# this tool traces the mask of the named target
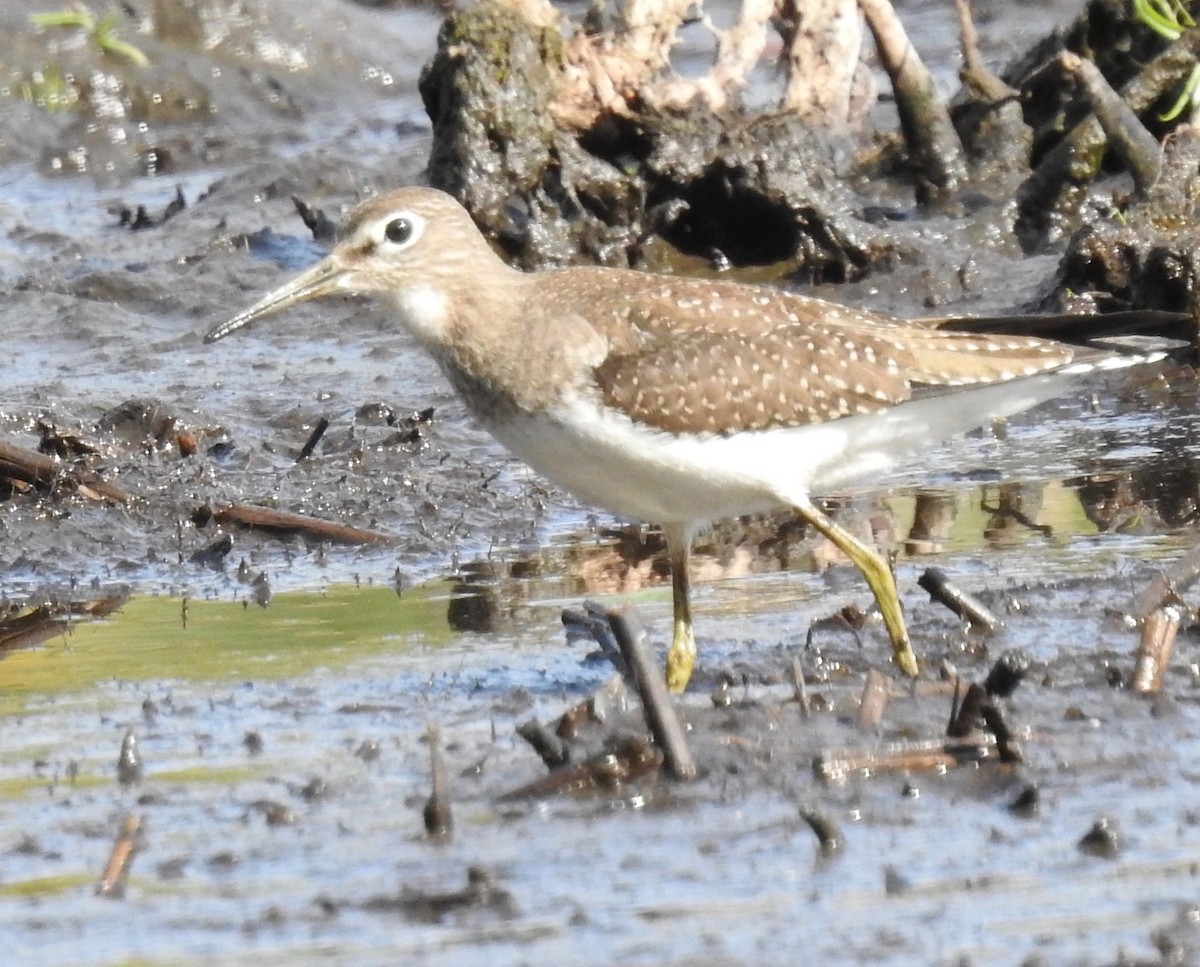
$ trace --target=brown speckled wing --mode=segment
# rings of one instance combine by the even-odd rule
[[[872,316],[800,296],[756,290],[761,298],[747,301],[744,288],[736,300],[727,299],[723,284],[673,282],[668,289],[642,291],[641,298],[623,299],[620,327],[609,330],[610,352],[593,373],[603,402],[628,414],[633,420],[673,433],[717,433],[799,426],[882,410],[911,398],[915,390],[945,392],[947,387],[1003,381],[1046,371],[1068,363],[1073,355],[1067,347],[1035,339],[957,334]]]
[[[908,398],[911,392],[898,367],[876,367],[861,357],[855,361],[836,353],[833,344],[810,333],[792,337],[787,333],[768,333],[747,337],[736,332],[693,330],[685,337],[651,344],[638,351],[610,355],[594,372],[604,403],[623,411],[634,420],[672,433],[725,433],[812,424],[855,413],[875,412]]]

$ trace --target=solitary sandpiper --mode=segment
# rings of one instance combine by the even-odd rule
[[[427,188],[406,188],[366,200],[350,215],[341,241],[326,259],[207,334],[207,343],[298,302],[339,293],[377,295],[392,307],[400,324],[435,359],[474,415],[510,451],[563,488],[622,517],[661,524],[667,539],[673,582],[674,632],[667,660],[668,685],[680,692],[690,678],[696,654],[690,610],[688,568],[691,539],[699,528],[717,519],[784,508],[793,510],[834,543],[861,570],[875,597],[899,667],[910,676],[918,672],[891,571],[884,559],[826,516],[809,497],[886,468],[904,453],[1030,407],[1065,390],[1065,377],[1129,364],[1128,357],[1096,355],[1081,360],[1073,347],[1034,338],[961,334],[766,287],[597,267],[578,267],[523,274],[499,259],[464,209],[447,194]]]

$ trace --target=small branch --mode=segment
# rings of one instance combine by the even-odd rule
[[[141,824],[140,816],[131,813],[126,816],[114,843],[100,881],[96,888],[96,895],[101,896],[118,898],[123,896],[132,862],[136,853]]]
[[[918,181],[918,197],[925,202],[953,193],[967,177],[962,145],[951,121],[946,103],[938,93],[932,77],[909,40],[902,24],[889,0],[857,0],[875,39],[880,58],[892,82],[904,137]]]
[[[980,53],[978,37],[972,17],[969,0],[954,0],[959,24],[963,62],[960,77],[964,86],[982,101],[993,104],[1019,96],[1019,92],[1010,87],[987,68]]]
[[[1064,69],[1078,80],[1091,107],[1110,143],[1129,169],[1140,196],[1145,197],[1158,179],[1161,171],[1162,149],[1158,142],[1142,124],[1134,111],[1114,90],[1093,62],[1068,51],[1063,51],[1058,58]]]
[[[982,719],[982,710],[988,699],[985,689],[977,684],[970,684],[960,701],[959,688],[960,683],[956,681],[954,699],[951,718],[948,724],[946,733],[949,737],[959,739],[969,736],[977,729]]]
[[[1185,555],[1161,572],[1133,599],[1128,610],[1133,617],[1140,619],[1146,619],[1165,602],[1179,595],[1194,583],[1200,575],[1200,543],[1190,549]]]
[[[349,544],[362,544],[387,542],[395,539],[388,535],[288,512],[250,505],[233,504],[213,512],[213,519],[220,523],[240,525],[252,529],[261,529],[287,535],[297,534],[315,540]]]
[[[1022,186],[1018,194],[1021,216],[1018,221],[1035,224],[1045,221],[1047,212],[1055,208],[1065,187],[1086,184],[1099,168],[1108,139],[1098,118],[1092,114],[1078,124],[1044,156],[1038,167]],[[1149,110],[1160,97],[1190,75],[1200,54],[1200,29],[1190,29],[1119,91],[1121,99],[1135,114]]]
[[[430,750],[431,792],[423,808],[423,820],[426,831],[431,837],[444,838],[450,834],[453,824],[448,782],[445,765],[441,749],[440,731],[437,725],[430,723],[427,729],[427,739]]]
[[[794,657],[790,667],[795,698],[799,706],[802,719],[808,719],[811,715],[811,703],[807,691],[807,687],[802,665],[799,659]]]
[[[296,462],[300,463],[309,457],[328,428],[330,424],[329,418],[322,416],[318,421],[312,432],[296,458]]]
[[[875,774],[912,771],[928,771],[949,768],[988,757],[992,752],[995,741],[991,735],[976,733],[949,743],[940,739],[893,743],[883,747],[864,750],[845,750],[833,753],[821,753],[813,762],[814,773],[819,780],[834,782],[844,781],[854,774]]]
[[[75,472],[54,458],[0,440],[0,478],[8,478],[48,489],[60,483],[73,487],[85,496],[125,503],[130,499],[129,494],[114,485],[107,483],[94,473],[86,471]]]
[[[842,832],[836,823],[824,815],[813,810],[801,810],[800,816],[808,825],[817,838],[820,851],[823,856],[830,856],[841,849],[844,839]]]
[[[998,754],[1000,761],[1005,764],[1017,764],[1024,761],[1022,749],[1012,730],[1008,725],[1000,706],[992,702],[987,702],[980,710],[984,725],[995,737]]]
[[[918,580],[918,586],[930,594],[932,599],[942,604],[961,618],[966,620],[974,627],[989,632],[994,632],[1000,625],[999,619],[984,605],[976,598],[955,585],[940,568],[928,568]]]
[[[1135,665],[1130,688],[1138,694],[1156,694],[1160,691],[1166,671],[1169,665],[1174,643],[1181,621],[1181,614],[1177,608],[1169,606],[1159,609],[1146,618],[1136,657]]]
[[[643,736],[624,738],[611,744],[607,748],[577,765],[560,769],[499,796],[497,802],[509,802],[525,799],[561,796],[623,795],[629,784],[656,776],[665,760],[662,751]]]
[[[646,634],[631,609],[615,609],[609,612],[609,618],[626,664],[632,675],[641,699],[645,718],[656,745],[662,750],[666,767],[676,779],[691,780],[697,776],[697,769],[686,743],[683,730],[676,715],[661,672],[648,647]]]
[[[571,763],[571,756],[569,747],[563,739],[536,719],[532,719],[516,727],[517,734],[529,744],[542,760],[548,769],[553,770],[563,768]]]

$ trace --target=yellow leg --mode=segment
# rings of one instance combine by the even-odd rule
[[[674,626],[672,642],[667,654],[666,671],[666,681],[670,692],[679,693],[684,692],[692,673],[697,655],[690,610],[690,584],[688,572],[688,564],[692,534],[690,529],[665,527],[672,577]]]
[[[884,559],[857,540],[854,536],[831,520],[812,504],[806,502],[796,508],[800,514],[838,547],[862,573],[875,598],[893,647],[893,660],[905,674],[915,678],[920,670],[905,626],[893,574]]]

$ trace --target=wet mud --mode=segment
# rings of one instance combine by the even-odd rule
[[[24,4],[0,3],[8,81],[0,140],[1,439],[71,472],[16,482],[0,502],[0,924],[8,963],[27,965],[154,963],[730,964],[734,963],[1197,963],[1199,677],[1188,575],[1159,579],[1193,548],[1200,463],[1194,372],[1172,361],[1088,380],[1075,394],[989,430],[921,452],[887,478],[832,497],[844,525],[895,550],[903,604],[926,675],[913,687],[890,674],[885,636],[859,577],[816,538],[779,519],[725,522],[697,541],[694,609],[701,654],[693,689],[675,705],[696,778],[680,779],[652,742],[638,690],[605,655],[605,609],[633,605],[658,663],[670,631],[670,592],[657,535],[582,507],[508,458],[377,309],[352,301],[307,307],[213,347],[200,335],[320,253],[291,196],[332,214],[366,192],[420,179],[430,136],[415,88],[439,25],[432,11],[324,1],[302,17],[288,4],[231,5],[254,22],[162,19],[151,37],[123,21],[118,37],[144,50],[156,73],[145,98],[120,86],[137,73],[75,41],[30,29]],[[988,313],[1038,299],[1058,265],[1054,256],[1022,257],[1013,239],[984,238],[966,255],[933,215],[891,273],[814,292],[908,316],[947,306]],[[1049,7],[979,16],[986,54],[1005,60],[1017,31],[1051,27],[1071,14]],[[937,71],[953,72],[951,17],[934,7],[901,11]],[[917,583],[932,566],[998,620],[992,632],[932,600]],[[287,518],[239,518],[245,506],[336,524],[372,539],[334,541]],[[1179,611],[1149,644],[1136,622],[1163,604]],[[74,93],[44,67],[92,79]],[[54,98],[92,98],[86,116]]]

